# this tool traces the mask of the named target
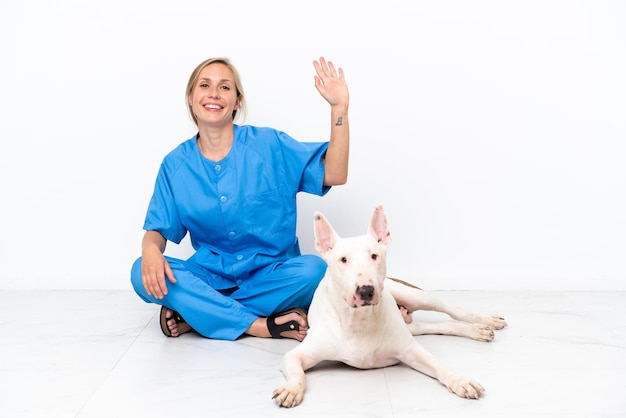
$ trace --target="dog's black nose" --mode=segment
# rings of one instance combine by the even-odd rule
[[[361,298],[364,302],[371,302],[374,297],[374,295],[375,291],[374,286],[369,285],[365,285],[363,286],[358,286],[356,292]]]

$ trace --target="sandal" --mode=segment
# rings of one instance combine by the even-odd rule
[[[193,327],[189,326],[179,313],[162,305],[160,313],[160,323],[161,329],[164,335],[168,337],[177,337],[183,334],[193,331]],[[167,324],[167,321],[172,319],[176,320],[176,324],[183,324],[188,327],[181,327],[184,329],[176,336],[173,335]],[[172,316],[169,318],[166,317],[166,313],[168,309],[172,312]]]
[[[307,315],[305,311],[299,308],[295,308],[290,310],[271,315],[267,317],[267,326],[271,336],[271,338],[277,339],[286,338],[281,335],[283,332],[290,331],[299,331],[300,327],[298,322],[296,320],[292,320],[280,325],[275,322],[276,318],[284,316],[290,313],[295,312],[307,321]]]

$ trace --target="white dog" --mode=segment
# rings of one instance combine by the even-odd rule
[[[378,206],[371,219],[367,235],[341,239],[321,213],[316,212],[314,218],[315,246],[328,265],[327,272],[315,293],[308,315],[310,329],[304,341],[284,355],[281,368],[287,383],[274,391],[274,399],[279,406],[294,407],[302,402],[305,389],[305,371],[323,361],[338,361],[360,369],[379,368],[404,363],[420,372],[437,379],[452,392],[463,398],[476,399],[483,395],[484,389],[480,384],[441,365],[434,356],[421,346],[412,336],[424,334],[439,334],[463,336],[482,341],[491,341],[494,337],[494,329],[503,329],[508,324],[498,315],[488,315],[469,312],[460,308],[447,306],[421,289],[395,279],[386,280],[386,251],[391,238],[382,206]],[[436,324],[425,324],[412,321],[411,313],[420,309],[444,312],[460,322],[448,322]]]

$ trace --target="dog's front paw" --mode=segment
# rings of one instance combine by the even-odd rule
[[[278,406],[290,408],[298,405],[302,402],[304,395],[304,391],[297,388],[286,386],[282,387],[274,390],[273,394],[273,398]]]
[[[463,398],[472,399],[478,399],[484,394],[485,390],[480,384],[468,378],[462,376],[458,376],[453,378],[450,384],[447,385],[449,391]]]

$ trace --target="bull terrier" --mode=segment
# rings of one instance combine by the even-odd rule
[[[436,379],[451,392],[463,398],[479,399],[486,391],[479,383],[444,366],[428,351],[419,344],[413,336],[427,334],[457,335],[483,341],[493,341],[494,331],[508,325],[501,316],[470,312],[462,308],[448,306],[435,297],[413,285],[386,276],[386,254],[391,238],[383,208],[380,204],[372,215],[367,234],[348,238],[341,238],[322,214],[316,211],[314,215],[314,232],[316,249],[329,266],[315,293],[308,312],[309,330],[305,339],[284,355],[280,368],[287,382],[272,393],[275,401],[280,407],[295,407],[303,401],[306,383],[305,371],[324,361],[338,361],[359,369],[381,368],[403,363],[424,374]],[[412,313],[418,310],[432,310],[445,313],[458,322],[420,323],[412,319]]]

